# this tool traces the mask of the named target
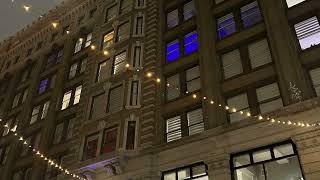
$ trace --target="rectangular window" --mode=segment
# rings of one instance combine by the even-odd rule
[[[167,100],[169,101],[177,98],[180,96],[181,89],[180,84],[180,75],[178,74],[171,76],[167,78],[167,82],[166,86],[167,92],[166,91],[167,96]]]
[[[186,70],[186,88],[188,93],[196,91],[200,89],[201,88],[200,77],[200,67],[198,66],[196,66],[192,68]]]
[[[177,117],[170,118],[166,120],[166,141],[169,142],[177,140],[181,138],[182,137],[181,122],[181,117],[179,116],[175,116]]]
[[[74,78],[77,72],[78,67],[78,63],[75,63],[71,65],[69,72],[69,79],[70,79]]]
[[[130,106],[135,106],[139,105],[139,81],[135,80],[137,81],[132,81],[131,85],[130,98]]]
[[[264,65],[272,62],[272,58],[268,43],[267,39],[264,39],[257,41],[248,45],[249,58],[250,60],[252,70],[253,69]]]
[[[109,73],[107,72],[109,72],[110,64],[110,60],[105,60],[107,61],[104,61],[100,63],[99,64],[98,66],[97,81],[100,82],[108,78],[109,77]]]
[[[242,64],[241,60],[240,51],[241,50],[237,49],[230,52],[228,52],[224,54],[223,53],[221,57],[222,61],[223,71],[224,75],[224,79],[227,79],[233,77],[242,73],[243,71]]]
[[[126,141],[126,148],[127,150],[131,150],[135,149],[135,144],[136,128],[136,121],[128,121]]]
[[[310,18],[296,24],[294,26],[297,37],[298,38],[301,49],[304,50],[316,45],[318,45],[320,42],[320,27],[318,19],[316,16]]]
[[[286,0],[287,4],[289,8],[301,3],[307,0]]]
[[[45,92],[49,85],[49,78],[48,78],[41,80],[39,86],[38,93],[41,94]]]
[[[218,35],[219,39],[223,39],[229,36],[237,31],[235,22],[234,15],[231,13],[228,14],[222,17],[218,18],[218,22],[217,20],[218,26]]]
[[[3,129],[2,136],[7,136],[5,135],[11,134],[9,133],[13,130],[16,130],[19,122],[14,116],[14,118],[10,118],[10,119],[6,121],[5,125],[6,125]]]
[[[231,156],[231,170],[233,174],[232,177],[233,180],[246,180],[257,179],[261,180],[290,179],[304,179],[300,166],[298,155],[293,144],[290,142],[288,143],[283,143],[266,147],[262,149],[261,148],[252,150],[248,152],[241,153]]]
[[[64,110],[68,108],[70,103],[72,92],[72,90],[68,90],[70,91],[65,92],[63,97],[61,110]]]
[[[113,6],[107,9],[106,16],[106,22],[110,21],[116,17],[117,11],[117,6],[115,6],[117,5]]]
[[[9,151],[10,151],[10,149],[7,145],[7,147],[0,147],[0,165],[5,165]]]
[[[117,42],[124,40],[129,38],[130,34],[130,26],[129,22],[125,22],[127,23],[124,23],[119,26],[118,27],[117,36],[116,38]]]
[[[40,108],[40,106],[35,106],[37,107],[34,107],[32,111],[30,124],[31,124],[35,123],[38,119],[40,111],[41,106]]]
[[[121,0],[120,3],[120,14],[122,14],[130,11],[131,10],[132,2],[133,4],[132,0]]]
[[[123,86],[121,85],[115,87],[110,89],[109,94],[107,110],[107,112],[115,112],[121,110],[123,105],[123,100],[122,96],[123,92]]]
[[[178,9],[176,9],[168,13],[167,14],[167,19],[166,17],[167,23],[167,28],[169,28],[169,29],[174,27],[178,25],[179,22]]]
[[[105,94],[104,93],[102,94],[97,95],[92,98],[92,102],[90,114],[90,118],[93,119],[97,119],[101,117],[105,114],[106,100]]]
[[[135,33],[137,35],[142,35],[143,33],[143,20],[144,22],[143,16],[140,16],[136,18],[136,22]]]
[[[202,108],[194,110],[193,111],[187,112],[188,128],[189,136],[200,133],[204,131],[204,127],[203,116]]]
[[[64,123],[61,123],[57,125],[55,131],[53,142],[53,144],[57,144],[61,142],[62,140],[64,127]]]
[[[142,49],[142,47],[137,45],[135,47],[134,45],[134,50],[133,63],[133,67],[135,68],[139,68],[141,65]]]
[[[81,51],[84,40],[83,38],[80,38],[76,41],[74,53],[79,53],[77,52]]]
[[[79,103],[80,101],[81,94],[82,90],[82,85],[81,85],[77,87],[76,88],[74,98],[74,102],[73,103],[74,105]]]
[[[90,46],[92,42],[92,33],[90,33],[86,35],[86,37],[85,48]]]
[[[233,112],[232,114],[231,110],[228,114],[229,114],[229,119],[230,123],[238,122],[243,119],[244,119],[244,116],[238,113],[241,111],[245,114],[250,113],[250,111],[247,94],[245,92],[244,94],[236,95],[238,96],[231,97],[227,99],[227,105],[231,108],[236,108],[234,109],[238,112]]]
[[[209,180],[207,169],[207,165],[201,162],[202,163],[197,163],[183,167],[180,167],[176,169],[167,171],[163,173],[162,174],[163,180],[183,180],[187,179],[190,180]],[[248,179],[240,179],[243,180],[250,180]]]
[[[113,75],[118,74],[121,72],[123,72],[125,69],[125,67],[127,55],[126,51],[124,51],[119,54],[115,56],[113,66]]]
[[[48,101],[44,103],[43,106],[42,110],[41,119],[47,118],[46,117],[49,109],[50,103],[49,101]]]
[[[195,16],[196,15],[196,11],[195,7],[194,0],[189,1],[188,3],[184,4],[183,9],[183,15],[184,21],[188,20]]]
[[[176,41],[173,41],[167,44],[166,48],[166,52],[167,62],[169,63],[179,58],[180,56],[180,45],[178,40],[174,40]]]
[[[139,7],[144,7],[145,1],[146,0],[136,0],[136,6]]]
[[[112,152],[116,150],[117,138],[117,129],[113,129],[111,130],[106,130],[104,133],[103,143],[102,146],[101,153],[104,154]]]
[[[192,32],[184,36],[184,44],[185,54],[189,54],[193,52],[198,50],[198,35],[196,31]]]
[[[114,36],[114,31],[111,31],[104,35],[103,42],[103,50],[104,50],[112,46],[114,41],[113,42]]]
[[[80,73],[84,73],[86,69],[87,63],[87,59],[83,59],[81,62],[80,69]]]
[[[97,153],[98,143],[99,136],[98,134],[94,134],[94,135],[87,136],[85,142],[84,150],[83,155],[83,160],[86,160],[96,157]]]
[[[313,86],[315,90],[317,96],[320,96],[320,68],[317,68],[309,71]]]
[[[12,105],[12,109],[16,107],[25,102],[26,99],[28,94],[28,89],[24,89],[24,90],[16,94],[13,101]]]
[[[259,88],[257,89],[256,90],[257,97],[260,109],[260,113],[263,114],[280,108],[283,107],[283,104],[279,89],[278,85],[277,83],[273,83]]]
[[[241,18],[243,25],[246,28],[251,26],[261,21],[262,19],[262,17],[259,6],[257,1],[255,1],[251,3],[244,6],[240,8]]]
[[[26,138],[27,143],[31,145],[34,149],[38,149],[40,144],[41,136],[41,135],[42,134],[39,133],[35,134],[31,136]],[[23,148],[21,152],[21,156],[25,156],[30,154],[32,151],[32,149],[26,146],[23,146]]]

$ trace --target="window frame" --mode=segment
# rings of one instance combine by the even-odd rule
[[[175,173],[175,180],[178,180],[178,173],[180,170],[189,169],[190,175],[190,177],[185,179],[186,180],[190,180],[199,178],[207,176],[209,176],[208,171],[208,165],[203,162],[196,162],[198,163],[194,163],[186,166],[180,167],[174,169],[168,170],[161,172],[161,180],[164,180],[164,175],[168,173]],[[193,175],[192,171],[193,167],[196,167],[201,165],[203,165],[205,168],[205,174],[203,175],[193,177]]]

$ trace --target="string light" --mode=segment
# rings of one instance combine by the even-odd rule
[[[53,28],[57,28],[58,24],[57,22],[53,22],[52,24]]]
[[[27,12],[29,12],[31,7],[26,5],[23,5],[24,10]]]

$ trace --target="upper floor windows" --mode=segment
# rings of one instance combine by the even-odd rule
[[[236,11],[227,14],[217,19],[217,25],[218,37],[219,39],[223,39],[229,36],[234,33],[238,30],[240,29],[249,27],[261,21],[262,19],[262,15],[259,8],[257,1],[255,1],[251,3],[241,7],[240,10],[240,13],[237,13],[239,10],[234,10]],[[241,24],[236,24],[237,21],[241,22]]]
[[[294,25],[295,30],[297,38],[298,38],[301,49],[304,50],[316,45],[320,44],[320,27],[318,18],[315,16],[300,22]]]
[[[74,53],[78,53],[79,52],[84,48],[86,48],[90,46],[92,42],[92,33],[88,33],[85,37],[82,37],[78,39],[75,45],[75,48]]]
[[[79,75],[85,72],[87,64],[87,59],[83,59],[80,61],[76,62],[70,66],[68,78],[71,79],[75,77],[77,75]]]
[[[131,150],[135,149],[136,143],[136,135],[137,121],[127,121],[126,136],[126,142],[125,144],[126,150]]]
[[[109,77],[110,77],[109,69],[110,69],[111,64],[110,60],[111,61],[109,58],[108,60],[106,60],[102,62],[101,62],[98,64],[98,68],[96,80],[98,82],[100,82],[107,79]]]
[[[75,90],[70,90],[64,93],[62,101],[61,110],[64,110],[68,108],[70,104],[70,102],[74,105],[78,104],[80,101],[81,93],[82,89],[82,85],[75,87]],[[72,100],[73,98],[73,102],[70,101]]]
[[[93,97],[92,98],[90,114],[90,119],[97,119],[101,117],[105,114],[105,107],[106,97],[105,93],[101,93],[103,94],[99,94]]]
[[[12,105],[12,108],[14,108],[25,102],[26,99],[28,94],[28,89],[25,89],[17,93],[14,97]]]
[[[104,134],[103,139],[101,150],[101,154],[109,153],[114,151],[116,150],[117,140],[117,128],[112,128],[114,129],[109,129],[105,130]]]
[[[167,29],[170,29],[177,26],[180,22],[182,22],[186,21],[190,19],[196,15],[196,11],[194,3],[194,0],[190,0],[192,1],[187,1],[183,4],[178,6],[182,6],[181,9],[181,12],[179,12],[180,10],[180,8],[177,8],[166,13],[166,21]],[[178,15],[181,14],[181,16]]]
[[[142,59],[143,55],[142,46],[141,44],[135,44],[133,47],[133,52],[132,63],[132,67],[136,68],[140,68],[142,64]]]
[[[53,144],[58,144],[64,141],[68,138],[69,138],[68,135],[68,131],[72,131],[70,129],[71,126],[69,124],[69,120],[66,120],[56,125],[55,132],[53,140]]]
[[[123,14],[130,11],[132,7],[133,0],[120,0],[120,14]]]
[[[278,85],[277,83],[273,83],[256,89],[256,93],[260,111],[262,114],[268,112],[281,108],[283,105],[282,99],[281,96]]]
[[[118,42],[129,38],[130,34],[130,26],[129,22],[126,22],[124,23],[119,26],[118,25],[116,40]]]
[[[194,31],[188,34],[183,37],[183,41],[179,39],[177,39],[166,44],[166,55],[167,63],[173,62],[175,60],[179,58],[182,54],[187,55],[198,50],[198,35],[196,31]],[[183,42],[183,46],[181,49],[180,42]]]
[[[286,0],[287,4],[289,8],[301,3],[307,0]]]
[[[132,106],[138,106],[140,104],[139,101],[140,88],[140,84],[138,80],[133,80],[132,82],[131,80],[130,90],[130,94],[129,105]]]
[[[49,110],[50,103],[51,102],[47,101],[43,103],[33,107],[30,120],[30,124],[34,124],[34,123],[47,117],[48,110]]]
[[[56,75],[52,75],[48,77],[41,80],[39,84],[38,91],[39,94],[41,94],[45,92],[50,88],[54,88],[55,84]]]
[[[320,96],[320,68],[316,68],[314,69],[313,69],[309,71],[313,86],[317,96]]]
[[[145,5],[145,0],[136,0],[136,7],[144,7]]]
[[[83,156],[83,160],[91,159],[92,158],[96,157],[97,153],[98,144],[99,134],[95,134],[93,135],[89,135],[91,136],[86,137],[84,149]]]
[[[115,5],[107,9],[106,14],[106,22],[110,21],[116,17],[117,13],[117,6]]]
[[[191,165],[183,167],[182,167],[172,170],[167,171],[162,174],[162,180],[181,180],[185,179],[192,180],[209,180],[207,169],[207,166],[203,163],[198,163]]]
[[[55,51],[49,55],[47,61],[45,65],[45,69],[47,69],[55,65],[60,62],[61,62],[61,61],[63,57],[63,48],[60,49],[56,51]]]
[[[120,111],[123,107],[123,86],[122,84],[114,87],[113,87],[109,90],[108,101],[107,108],[107,112],[113,112]]]
[[[249,179],[269,180],[278,179],[304,179],[301,169],[301,167],[296,149],[293,144],[289,142],[265,147],[248,151],[248,152],[241,153],[231,156],[231,161],[232,180]]]
[[[119,74],[119,73],[124,71],[125,70],[125,66],[127,62],[127,53],[128,52],[124,51],[120,53],[115,56],[114,59],[112,69],[112,74],[114,75]]]
[[[137,35],[143,35],[144,33],[144,16],[137,16],[135,22],[136,22],[135,25],[135,29],[134,34]]]
[[[5,126],[3,129],[2,136],[6,136],[6,135],[10,134],[11,131],[15,131],[17,128],[19,121],[16,117],[12,117],[14,118],[8,118],[10,119],[6,121]]]
[[[227,105],[231,107],[236,108],[236,109],[239,113],[241,111],[244,113],[241,113],[246,115],[249,113],[251,114],[249,105],[248,100],[247,92],[242,94],[231,97],[227,99]],[[229,122],[232,123],[237,122],[245,118],[246,117],[238,113],[232,113],[230,112],[228,113],[229,117]]]
[[[115,33],[113,30],[109,32],[104,35],[103,40],[102,49],[104,50],[108,48],[112,45],[113,45],[114,41],[114,33]]]
[[[204,127],[203,116],[202,108],[200,108],[182,114],[178,116],[173,117],[166,119],[166,142],[169,142],[177,140],[183,137],[184,136],[188,136],[200,133],[204,131]]]

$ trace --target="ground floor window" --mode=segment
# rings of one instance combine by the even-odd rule
[[[278,144],[264,147],[237,154],[231,156],[231,160],[232,180],[283,180],[287,179],[294,180],[302,180],[304,179],[301,168],[297,152],[295,147],[292,142],[286,142]]]
[[[191,165],[163,172],[162,175],[162,180],[209,180],[207,171],[207,167],[206,164],[202,163],[198,163]]]

